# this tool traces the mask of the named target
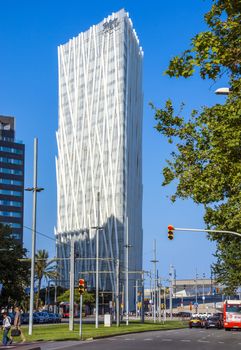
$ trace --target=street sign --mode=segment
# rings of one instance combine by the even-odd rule
[[[198,303],[196,302],[195,301],[194,305],[197,309],[198,306]]]
[[[202,300],[204,301],[205,300],[205,296],[202,296]]]

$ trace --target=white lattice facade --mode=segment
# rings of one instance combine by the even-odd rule
[[[143,103],[142,86],[142,50],[128,14],[122,10],[113,14],[97,25],[92,27],[58,48],[59,76],[59,122],[57,134],[58,156],[56,160],[57,178],[57,224],[56,233],[58,240],[58,257],[69,257],[69,239],[71,235],[76,241],[76,251],[79,258],[89,258],[84,260],[76,259],[76,280],[80,271],[87,280],[89,286],[95,287],[95,274],[86,272],[95,270],[95,261],[96,247],[96,230],[91,228],[98,224],[98,212],[100,226],[104,228],[99,234],[100,240],[100,257],[110,259],[100,261],[100,271],[108,271],[112,273],[100,273],[100,290],[115,290],[114,258],[119,258],[122,271],[124,267],[126,220],[128,216],[129,242],[132,246],[129,250],[129,270],[141,270],[142,266],[142,107]],[[60,266],[63,280],[69,280],[69,261],[64,259]],[[98,191],[100,195],[99,207],[97,199]]]

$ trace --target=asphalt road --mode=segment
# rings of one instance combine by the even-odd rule
[[[222,330],[211,329],[207,330],[203,329],[180,329],[182,330],[161,331],[149,332],[125,335],[102,339],[86,341],[53,342],[33,344],[36,346],[40,346],[42,350],[55,350],[59,349],[66,350],[97,350],[106,350],[110,349],[121,350],[188,350],[192,349],[195,350],[241,350],[241,331],[234,331],[226,332]],[[20,346],[12,346],[13,349],[24,349]]]
[[[241,331],[235,331],[227,332],[223,330],[209,329],[210,330],[202,329],[180,329],[182,330],[161,331],[149,332],[117,336],[93,341],[81,342],[78,344],[56,344],[41,346],[41,350],[48,350],[63,349],[75,350],[79,349],[84,350],[106,350],[110,349],[121,350],[135,350],[133,349],[142,350],[187,350],[191,349],[200,350],[236,350],[241,349]]]

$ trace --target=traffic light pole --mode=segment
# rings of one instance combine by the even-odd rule
[[[144,271],[142,271],[141,277],[142,275],[141,282],[141,323],[145,324],[144,323],[144,315],[145,317],[144,312]]]
[[[201,232],[220,233],[224,233],[231,234],[241,237],[241,233],[234,232],[234,231],[218,230],[201,229],[189,228],[178,228],[174,227],[174,230],[177,231],[184,231]]]
[[[100,192],[97,193],[98,211],[98,226],[96,232],[96,314],[95,327],[98,328],[99,326],[99,238],[100,220]]]
[[[169,294],[169,304],[170,314],[170,318],[172,321],[173,313],[172,301],[173,287],[173,267],[174,266],[170,265],[170,269],[169,273],[170,279]]]
[[[155,324],[156,322],[156,294],[157,276],[157,272],[156,263],[159,261],[156,258],[156,241],[154,238],[153,247],[154,259],[150,261],[154,263],[154,285],[153,302],[153,313],[154,315],[153,320]]]
[[[126,224],[126,246],[125,244],[126,250],[126,279],[125,292],[126,296],[125,300],[126,318],[126,325],[129,325],[129,275],[128,277],[129,271],[129,256],[128,252],[129,248],[128,235],[128,219],[127,217]]]
[[[75,266],[74,261],[74,245],[75,243],[73,235],[71,238],[70,246],[71,244],[70,251],[70,297],[69,314],[70,312],[69,321],[69,330],[72,331],[74,330],[74,264]]]
[[[84,295],[80,294],[80,312],[79,327],[79,335],[81,339],[82,337],[82,310],[83,300],[83,296]]]
[[[116,259],[116,326],[119,327],[120,325],[120,300],[119,283],[119,273],[120,275],[119,266],[119,259]]]

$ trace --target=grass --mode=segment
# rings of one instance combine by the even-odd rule
[[[98,329],[96,329],[94,324],[83,324],[82,329],[82,339],[85,340],[91,338],[96,338],[105,336],[118,335],[138,332],[158,330],[167,330],[186,327],[188,323],[181,321],[166,321],[165,324],[146,322],[142,324],[135,322],[131,322],[127,327],[125,324],[121,324],[120,327],[116,327],[116,324],[111,327],[106,327],[102,324],[100,324]],[[74,325],[75,327],[74,331],[69,331],[69,324],[63,324],[51,325],[34,325],[33,330],[33,335],[31,336],[28,335],[28,326],[21,326],[27,341],[47,341],[76,340],[80,340],[79,333],[79,325],[77,324]],[[15,337],[14,340],[16,342],[21,341],[21,337]],[[2,332],[0,332],[0,336],[2,337]]]

